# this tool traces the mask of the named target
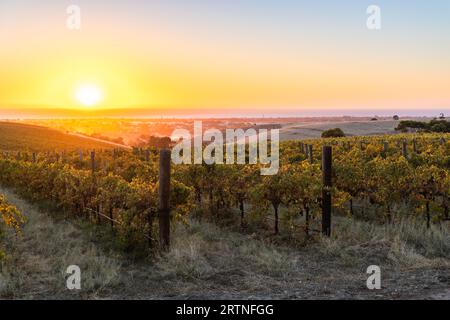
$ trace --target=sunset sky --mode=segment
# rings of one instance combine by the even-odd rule
[[[418,1],[366,1],[236,0],[218,1],[182,0],[122,1],[0,0],[0,109],[35,107],[86,109],[119,108],[143,108],[163,110],[201,110],[207,113],[214,110],[240,111],[263,110],[273,111],[284,110],[298,111],[320,109],[433,109],[450,110],[450,0]],[[66,9],[71,3],[81,7],[81,31],[71,31],[66,26]],[[368,31],[366,9],[371,3],[381,7],[382,30]]]

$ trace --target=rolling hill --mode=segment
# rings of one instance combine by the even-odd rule
[[[60,131],[39,126],[7,122],[0,122],[0,151],[33,151],[37,152],[44,151],[65,150],[69,151],[79,149],[106,149],[117,148],[117,146],[107,142],[85,138],[81,136],[71,135]]]

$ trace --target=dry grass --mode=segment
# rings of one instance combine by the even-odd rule
[[[87,297],[94,298],[100,294],[106,287],[110,287],[118,283],[120,266],[120,261],[116,255],[111,253],[104,253],[86,239],[82,233],[69,222],[56,222],[45,214],[37,210],[7,190],[1,190],[8,198],[13,203],[22,211],[27,218],[27,223],[23,229],[22,236],[18,238],[11,234],[7,238],[8,255],[3,265],[0,281],[0,297],[7,298],[25,298],[54,297],[58,298],[67,297]],[[82,274],[81,278],[83,291],[69,291],[66,287],[66,270],[69,265],[78,265],[81,269]]]
[[[449,228],[444,225],[437,226],[427,229],[423,222],[419,223],[411,220],[404,220],[397,224],[378,225],[346,218],[338,218],[334,226],[334,236],[330,239],[322,238],[318,247],[322,253],[336,257],[351,264],[361,260],[365,260],[387,265],[394,268],[410,268],[450,266],[450,235]]]
[[[107,252],[91,241],[87,231],[73,226],[73,221],[56,221],[5,190],[0,190],[6,193],[10,201],[19,207],[29,219],[21,239],[15,239],[11,235],[8,247],[9,256],[0,275],[0,297],[40,299],[79,298],[155,299],[168,298],[195,299],[279,299],[302,299],[321,298],[325,299],[404,298],[448,298],[449,260],[450,245],[448,229],[433,228],[428,231],[421,225],[405,221],[396,225],[382,226],[341,218],[334,217],[334,235],[330,240],[319,237],[305,245],[267,240],[260,235],[246,234],[218,227],[209,223],[191,221],[189,226],[177,225],[173,233],[171,250],[152,260],[133,261],[114,252]],[[65,288],[66,267],[72,264],[78,264],[82,271],[82,291],[70,291]],[[367,267],[373,264],[379,265],[383,271],[382,291],[369,291],[365,286]]]
[[[244,273],[250,274],[252,273],[275,277],[283,277],[288,275],[290,271],[295,269],[298,265],[297,257],[288,251],[235,232],[221,229],[210,223],[201,223],[193,221],[189,226],[179,226],[174,236],[174,242],[169,253],[161,257],[157,264],[160,270],[164,270],[174,275],[194,279],[206,278],[218,273],[224,273],[239,270]]]
[[[176,296],[181,294],[197,298],[215,297],[220,292],[219,297],[244,298],[254,297],[259,298],[354,298],[378,297],[384,298],[413,297],[423,290],[433,287],[440,291],[449,275],[450,266],[449,253],[450,243],[448,229],[433,228],[427,231],[422,225],[404,221],[398,225],[383,226],[341,218],[335,218],[334,235],[331,239],[320,237],[305,247],[273,245],[254,237],[218,228],[212,224],[193,222],[190,227],[177,228],[171,251],[157,262],[156,269],[160,277],[177,281],[179,288],[171,293]],[[388,289],[380,294],[368,291],[365,285],[367,267],[373,264],[378,265],[382,268]],[[420,294],[424,297],[430,294],[426,291]],[[215,288],[214,293],[209,292],[211,287]],[[164,290],[174,290],[167,286]]]

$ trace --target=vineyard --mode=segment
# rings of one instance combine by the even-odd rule
[[[274,234],[293,238],[299,237],[312,239],[320,233],[321,214],[324,210],[324,187],[331,195],[332,216],[345,216],[357,220],[389,225],[399,224],[404,218],[420,221],[429,228],[434,224],[445,225],[449,219],[450,169],[450,135],[422,134],[328,139],[304,141],[287,141],[280,144],[280,169],[278,175],[261,177],[259,165],[172,165],[170,176],[170,192],[167,196],[167,209],[173,222],[189,223],[193,219],[206,220],[219,225],[234,225],[244,230],[257,232],[270,237]],[[167,235],[161,235],[159,230],[168,228],[161,220],[160,164],[159,151],[147,149],[121,150],[116,149],[78,150],[41,150],[30,152],[3,152],[0,156],[0,182],[4,187],[12,188],[29,201],[47,206],[66,217],[78,217],[96,225],[111,229],[121,247],[126,251],[134,250],[144,252],[156,247]],[[326,145],[332,147],[331,187],[323,185],[322,147]]]
[[[9,228],[13,229],[19,235],[21,226],[25,223],[25,219],[21,212],[14,206],[8,203],[8,202],[4,195],[0,194],[0,240],[1,240],[3,229],[1,228]],[[0,245],[0,261],[4,257],[4,253]]]

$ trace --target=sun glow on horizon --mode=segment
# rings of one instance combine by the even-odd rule
[[[276,1],[243,1],[238,4],[231,1],[110,1],[112,6],[106,6],[104,1],[94,0],[83,2],[82,29],[74,31],[65,26],[65,7],[56,1],[44,0],[38,4],[30,0],[0,0],[0,111],[8,109],[71,109],[86,114],[114,109],[144,109],[163,114],[186,114],[193,112],[205,114],[290,112],[295,114],[319,109],[343,112],[380,109],[386,110],[435,109],[450,112],[450,43],[448,39],[450,1],[434,0],[432,6],[425,1],[413,0],[415,6],[406,6],[400,1],[379,0],[377,4],[386,16],[380,30],[374,31],[367,28],[366,4],[355,0],[342,2],[324,1],[283,1],[283,6]],[[410,22],[413,15],[420,23]]]
[[[85,107],[92,107],[99,104],[103,99],[103,92],[97,86],[90,84],[86,84],[88,85],[83,85],[77,88],[75,92],[75,98],[77,102],[78,102]]]

